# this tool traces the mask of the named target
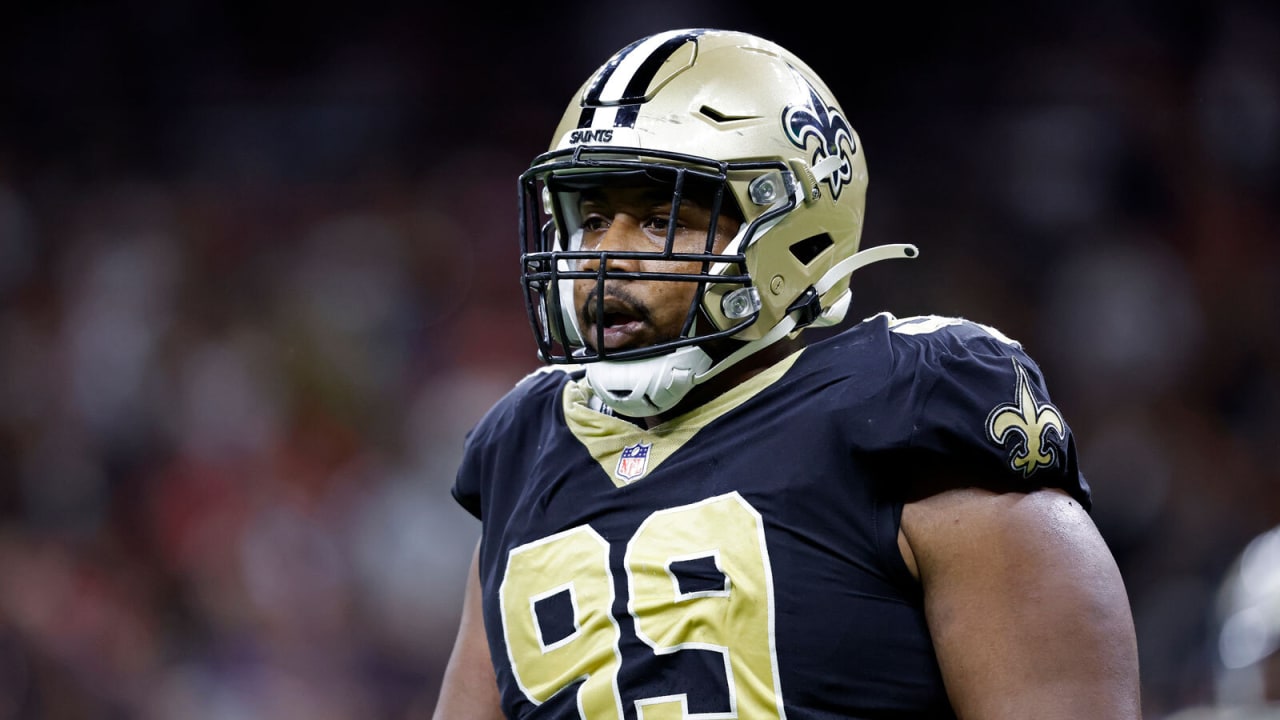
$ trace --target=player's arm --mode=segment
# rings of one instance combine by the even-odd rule
[[[483,620],[478,565],[478,545],[470,569],[458,634],[446,669],[438,702],[432,720],[503,720],[494,671],[490,658]]]
[[[928,623],[948,694],[959,718],[992,720],[1036,718],[1040,720],[1141,720],[1136,638],[1127,595],[1112,554],[1084,509],[1067,494],[1054,490],[1019,493],[997,493],[974,489],[958,489],[940,493],[904,506],[899,547],[922,583]]]

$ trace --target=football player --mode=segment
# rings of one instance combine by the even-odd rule
[[[828,87],[799,57],[768,40],[738,32],[689,28],[641,38],[609,58],[576,93],[546,152],[520,177],[521,268],[531,324],[545,368],[520,381],[470,432],[452,494],[482,522],[460,628],[435,715],[436,719],[585,718],[592,720],[926,718],[1137,720],[1140,716],[1136,643],[1126,592],[1112,555],[1089,516],[1090,490],[1079,468],[1072,431],[1048,393],[1040,370],[1019,344],[988,326],[952,317],[875,315],[819,341],[806,344],[803,330],[840,323],[849,307],[849,275],[868,262],[916,255],[910,244],[859,248],[868,175],[863,146]]]

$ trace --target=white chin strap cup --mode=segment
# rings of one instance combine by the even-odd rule
[[[686,346],[656,357],[625,361],[602,361],[586,365],[586,377],[593,391],[614,411],[630,417],[650,417],[671,409],[695,386],[697,377],[711,367],[711,357],[698,347]]]

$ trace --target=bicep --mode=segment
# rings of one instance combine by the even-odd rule
[[[434,720],[500,720],[503,716],[493,668],[488,650],[487,636],[484,628],[478,565],[478,545],[470,569],[458,634],[446,669],[438,702],[433,716]]]
[[[1140,717],[1136,641],[1127,596],[1113,557],[1086,511],[1064,493],[1048,489],[1027,494],[964,489],[947,492],[904,506],[902,527],[923,586],[927,619],[949,696],[960,718],[1102,718],[1135,719]]]

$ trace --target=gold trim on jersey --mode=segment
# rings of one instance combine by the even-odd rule
[[[602,413],[589,407],[593,395],[586,378],[566,384],[562,399],[565,418],[569,429],[591,454],[614,484],[621,487],[641,479],[676,452],[702,428],[740,405],[781,378],[800,356],[801,349],[743,383],[682,415],[649,429],[642,428],[627,420]],[[625,447],[648,444],[647,465],[642,473],[629,479],[622,479],[617,474],[620,458]]]

